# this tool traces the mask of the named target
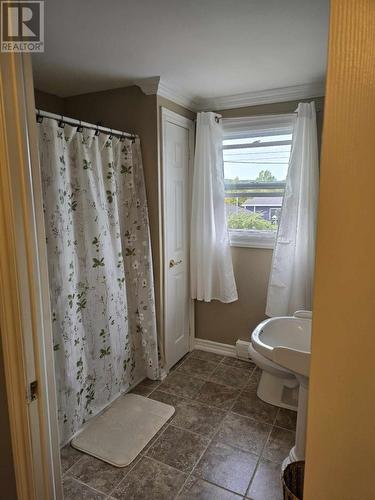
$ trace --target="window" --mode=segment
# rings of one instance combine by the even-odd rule
[[[242,128],[239,119],[223,121],[224,129],[223,151],[225,188],[225,203],[227,222],[232,245],[240,246],[273,247],[276,232],[280,218],[290,154],[292,138],[293,115],[283,115],[279,117],[261,117],[242,119]]]

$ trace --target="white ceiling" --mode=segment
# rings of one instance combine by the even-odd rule
[[[290,86],[320,82],[325,79],[329,0],[46,0],[45,5],[45,53],[33,55],[35,87],[60,96],[67,96],[129,85],[142,78],[158,76],[171,87],[195,98],[209,98]]]

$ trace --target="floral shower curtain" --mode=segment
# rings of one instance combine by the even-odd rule
[[[40,154],[43,188],[51,302],[53,325],[56,375],[58,391],[58,408],[61,443],[67,442],[87,419],[95,415],[119,394],[146,376],[152,379],[159,378],[159,371],[148,216],[139,140],[122,140],[100,133],[97,137],[93,130],[85,129],[81,132],[72,126],[59,127],[57,120],[44,118],[39,126]]]

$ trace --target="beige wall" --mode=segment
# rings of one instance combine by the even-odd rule
[[[373,0],[331,0],[331,9],[328,73],[321,170],[312,345],[312,355],[308,423],[305,488],[304,500],[375,500],[375,261],[374,257],[375,239],[373,225],[375,175],[374,148],[375,126],[375,6]]]
[[[35,98],[36,108],[53,113],[60,114],[64,114],[64,102],[63,98],[35,89]]]
[[[272,258],[272,250],[264,249],[232,247],[233,264],[239,300],[229,304],[224,304],[215,300],[209,303],[195,301],[195,332],[197,338],[233,345],[237,339],[249,340],[252,331],[256,325],[266,318],[265,313],[267,290]]]
[[[232,247],[232,252],[235,277],[237,285],[239,300],[231,304],[223,304],[217,301],[206,303],[196,301],[195,311],[196,327],[196,337],[231,345],[235,344],[237,339],[249,340],[251,332],[259,322],[266,318],[265,313],[267,290],[272,257],[272,250],[262,249],[240,248]],[[287,102],[218,111],[224,118],[247,116],[253,116],[265,114],[278,114],[294,112],[300,100]],[[317,113],[317,119],[318,137],[320,138],[322,128],[323,108],[323,98],[315,98]]]
[[[272,250],[262,249],[232,247],[233,264],[239,298],[238,301],[228,304],[224,304],[218,301],[207,303],[196,301],[196,337],[227,344],[235,344],[237,339],[249,340],[251,329],[265,318],[264,312],[269,274],[272,256]]]

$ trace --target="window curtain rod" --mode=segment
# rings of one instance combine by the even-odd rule
[[[299,114],[295,110],[294,112],[282,113],[275,114],[273,113],[266,113],[258,115],[246,115],[242,116],[226,117],[222,117],[222,116],[218,119],[225,121],[229,120],[233,120],[237,118],[240,119],[247,118],[251,119],[252,118],[266,118],[269,116],[283,117],[290,115],[290,116]]]
[[[214,118],[215,122],[218,123],[224,118],[220,115],[216,115]],[[197,122],[197,118],[196,119],[195,117],[194,122]]]
[[[241,116],[235,117],[224,117],[220,115],[216,115],[215,118],[214,117],[216,123],[219,123],[221,121],[232,120],[235,118],[245,118]],[[260,117],[273,116],[273,114],[271,113],[267,113],[263,115],[254,115],[255,118],[256,117]],[[293,112],[280,114],[281,116],[286,115],[297,115],[297,111]],[[251,115],[247,115],[244,117],[252,118],[253,116]],[[194,119],[194,122],[198,121],[196,120],[198,119]]]
[[[45,118],[53,119],[59,122],[59,126],[62,126],[66,124],[73,126],[77,126],[78,129],[86,128],[87,129],[95,130],[97,136],[100,132],[108,134],[115,137],[124,138],[134,139],[138,138],[138,135],[124,132],[104,127],[98,124],[96,125],[85,122],[64,116],[48,112],[36,108],[36,118],[37,122],[41,123],[44,117]]]

